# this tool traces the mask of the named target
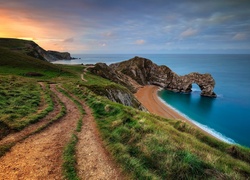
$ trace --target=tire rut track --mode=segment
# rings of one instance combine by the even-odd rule
[[[87,106],[85,102],[80,100],[74,95],[68,91],[61,87],[63,89],[69,93],[71,97],[78,100],[81,104],[86,114],[83,117],[83,123],[81,131],[77,133],[78,141],[76,147],[76,151],[77,165],[76,165],[78,176],[83,180],[108,180],[110,179],[115,180],[120,179],[118,180],[129,179],[122,173],[122,169],[116,164],[107,150],[106,150],[98,129],[94,118],[92,114],[92,110]]]
[[[55,85],[50,85],[51,90],[57,95],[62,102],[66,105],[67,113],[60,121],[56,122],[41,132],[30,137],[15,146],[4,156],[0,160],[0,180],[17,179],[42,179],[40,180],[49,179],[63,179],[62,174],[62,154],[64,146],[69,140],[76,126],[77,121],[80,117],[80,113],[78,109],[74,103],[68,98],[61,93],[56,90]]]
[[[77,167],[79,177],[84,180],[107,180],[111,179],[114,180],[118,179],[121,180],[125,178],[120,167],[117,166],[117,165],[111,157],[111,156],[105,148],[102,140],[98,130],[91,110],[85,103],[81,102],[82,105],[86,113],[83,119],[83,124],[81,132],[77,133],[78,139],[78,143],[76,147]]]

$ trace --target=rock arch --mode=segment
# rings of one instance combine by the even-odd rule
[[[165,86],[165,90],[166,89],[177,92],[190,93],[192,90],[192,84],[194,83],[198,85],[200,87],[201,91],[201,96],[214,97],[216,97],[216,95],[213,91],[215,84],[215,82],[213,78],[210,74],[202,74],[195,72],[196,73],[191,73],[187,75],[183,76],[178,76],[176,73],[173,77],[171,82]]]
[[[108,67],[106,64],[100,63],[96,64],[95,67],[90,69],[91,72],[125,86],[134,93],[142,86],[150,84],[156,85],[172,91],[179,92],[188,93],[192,91],[192,84],[195,83],[200,87],[202,96],[212,97],[216,97],[216,95],[213,91],[215,84],[213,77],[209,74],[201,74],[196,72],[183,76],[179,76],[168,67],[163,65],[159,66],[154,63],[150,60],[145,58],[137,57],[137,56],[129,60],[118,63],[112,64]]]

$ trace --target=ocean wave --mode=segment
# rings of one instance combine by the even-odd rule
[[[192,88],[192,92],[201,92],[201,90],[200,89]]]
[[[200,128],[208,133],[224,142],[228,143],[229,144],[236,144],[236,142],[232,139],[228,137],[227,137],[221,133],[206,125],[200,123],[192,119],[185,114],[181,112],[177,109],[167,103],[162,99],[158,96],[158,99],[168,107],[175,111],[188,120]]]
[[[217,94],[217,98],[223,98],[225,96],[222,94]]]

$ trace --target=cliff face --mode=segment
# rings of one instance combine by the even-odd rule
[[[98,95],[107,97],[110,100],[124,105],[133,107],[140,110],[147,111],[141,104],[128,89],[121,86],[120,87],[117,85],[109,85],[104,87],[93,85],[89,85],[88,88],[89,89],[93,92]]]
[[[212,97],[216,97],[216,95],[213,91],[215,84],[213,77],[209,74],[191,73],[187,75],[183,76],[179,76],[166,66],[159,66],[155,64],[151,61],[147,59],[139,57],[135,57],[129,60],[119,63],[111,64],[109,67],[105,64],[97,64],[91,71],[96,74],[125,86],[134,92],[140,87],[144,85],[151,84],[157,85],[166,89],[177,92],[187,93],[191,92],[192,83],[196,83],[200,87],[202,96]]]
[[[45,50],[35,43],[36,42],[30,41],[17,39],[7,38],[0,38],[0,46],[6,48],[7,48],[13,51],[28,55],[32,57],[50,62],[64,59],[68,60],[72,59],[70,55],[70,53],[66,52],[48,51]]]
[[[127,92],[117,89],[106,89],[107,93],[106,97],[112,101],[115,102],[120,103],[126,106],[130,106],[143,111],[147,111],[145,107],[143,107],[141,103],[136,99],[132,93]]]
[[[51,51],[47,51],[47,57],[45,57],[49,60],[48,61],[65,60],[71,60],[72,58],[70,54],[71,53],[65,52]]]

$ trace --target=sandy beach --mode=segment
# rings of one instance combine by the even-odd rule
[[[152,85],[148,85],[141,88],[134,94],[137,99],[141,102],[144,107],[146,107],[149,112],[166,118],[181,120],[186,122],[196,127],[202,131],[206,134],[210,136],[214,137],[212,134],[210,134],[183,116],[179,114],[179,113],[167,106],[162,102],[160,101],[158,97],[157,92],[159,89],[159,87],[157,86]],[[215,137],[216,138],[218,139],[219,138]]]

